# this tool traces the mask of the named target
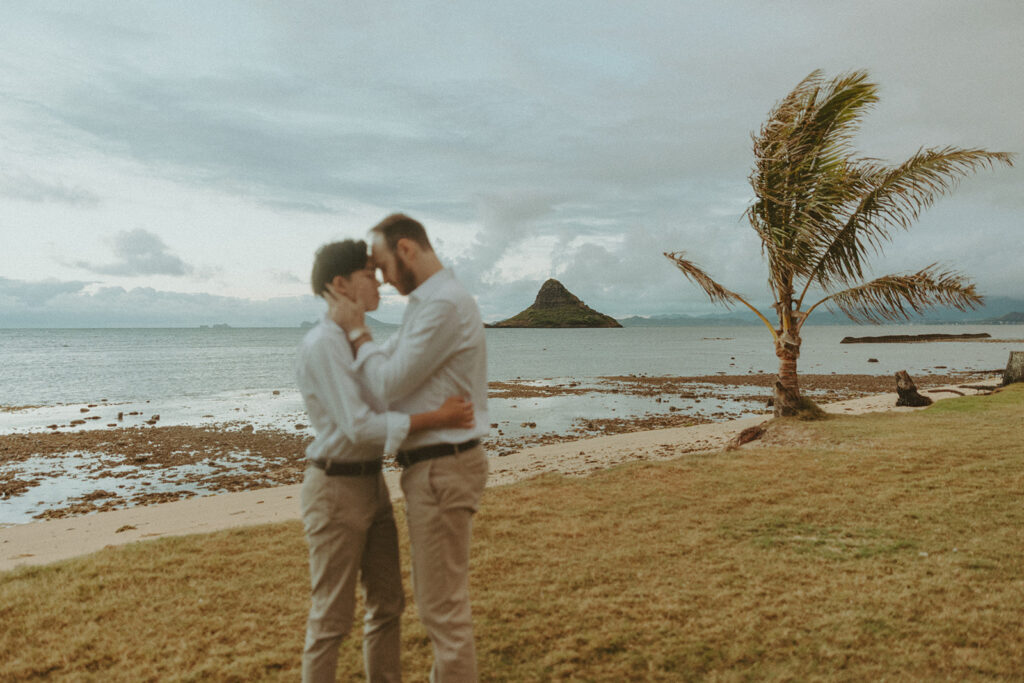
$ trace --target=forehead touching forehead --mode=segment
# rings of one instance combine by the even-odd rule
[[[377,233],[372,234],[371,251],[371,259],[375,261],[377,266],[381,265],[381,261],[386,260],[392,253],[384,236]]]

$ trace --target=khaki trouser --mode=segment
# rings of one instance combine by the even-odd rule
[[[362,586],[366,608],[364,623],[363,648],[366,676],[369,681],[396,682],[401,680],[400,655],[400,617],[404,607],[396,529],[389,494],[383,476],[329,476],[311,465],[306,469],[301,494],[302,518],[308,543],[312,594],[302,661],[302,681],[335,681],[339,645],[350,631],[353,621],[357,577]]]
[[[488,460],[481,446],[457,454],[420,462],[402,471],[401,484],[405,496],[412,557],[412,584],[418,612],[432,643],[434,658],[431,679],[434,683],[457,683],[477,681],[477,670],[468,582],[469,554],[472,518],[477,509],[488,473]]]

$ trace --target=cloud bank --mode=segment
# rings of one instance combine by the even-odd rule
[[[302,322],[317,320],[326,308],[312,296],[283,297],[262,301],[205,294],[192,294],[160,291],[147,287],[127,289],[120,287],[95,287],[86,282],[63,282],[51,281],[29,282],[0,278],[0,327],[12,328],[25,327],[58,328],[75,327],[191,327],[200,325],[225,324],[241,327],[262,327],[299,326]]]

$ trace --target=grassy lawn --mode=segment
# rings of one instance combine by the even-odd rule
[[[992,396],[945,400],[921,412],[837,417],[820,423],[779,422],[769,433],[770,446],[660,463],[626,465],[583,479],[549,476],[488,491],[474,531],[473,590],[481,668],[485,681],[759,679],[913,680],[1020,679],[1024,664],[1024,385],[1014,385]],[[0,574],[0,680],[47,677],[81,680],[296,680],[308,594],[305,547],[298,522],[120,546],[80,559]],[[430,659],[429,645],[410,605],[403,625],[406,680],[425,681]],[[359,637],[343,645],[340,680],[360,679]]]

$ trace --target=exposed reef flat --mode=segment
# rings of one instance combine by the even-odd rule
[[[207,495],[297,484],[302,481],[304,448],[311,437],[306,430],[253,429],[251,424],[238,423],[215,426],[140,426],[80,431],[56,431],[0,435],[0,497],[12,517],[14,508],[24,509],[15,523],[72,516]],[[763,414],[776,375],[767,373],[746,375],[666,376],[627,375],[603,377],[593,384],[567,378],[556,380],[490,382],[490,399],[512,402],[589,395],[613,395],[632,398],[616,412],[596,414],[583,408],[565,428],[552,430],[523,404],[523,417],[493,424],[484,448],[496,462],[530,447],[558,444],[601,436],[730,421],[744,415]],[[825,404],[893,391],[895,385],[891,375],[808,375],[800,375],[801,388],[815,401]],[[985,372],[958,372],[914,377],[921,389],[993,378],[999,371]],[[60,495],[49,489],[60,486]]]
[[[975,341],[992,339],[989,333],[961,334],[934,333],[932,334],[900,335],[890,335],[855,337],[849,336],[842,339],[840,344],[871,343],[907,343],[953,341]]]

